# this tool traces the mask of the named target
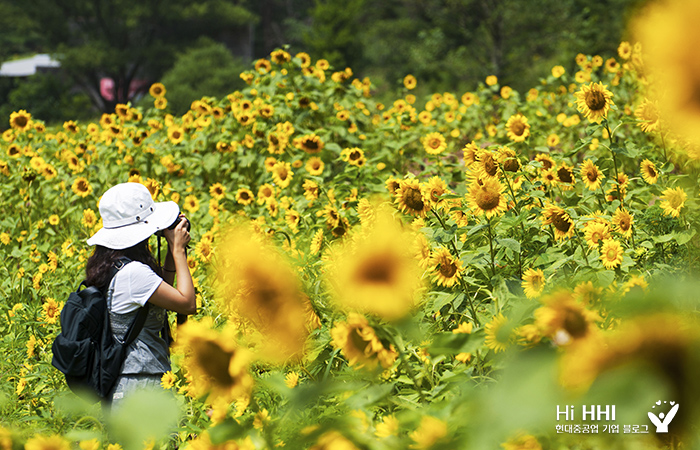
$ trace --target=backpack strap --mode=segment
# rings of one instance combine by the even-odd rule
[[[124,345],[128,347],[138,336],[143,328],[149,311],[149,304],[147,301],[144,306],[139,309],[137,314],[127,331],[124,338]],[[126,265],[132,261],[131,259],[123,256],[117,259],[111,267],[110,280],[107,286],[111,285],[111,282],[118,272],[120,270]]]
[[[137,337],[140,333],[144,325],[148,315],[150,305],[147,301],[146,304],[138,310],[137,314],[134,320],[127,331],[124,338],[124,345],[128,347]]]

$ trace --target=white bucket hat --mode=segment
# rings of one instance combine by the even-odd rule
[[[99,210],[104,226],[86,241],[88,245],[100,245],[112,249],[119,250],[131,247],[146,239],[159,230],[165,229],[174,223],[179,213],[179,206],[174,202],[154,202],[148,189],[143,184],[130,182],[116,185],[106,191],[100,199]]]

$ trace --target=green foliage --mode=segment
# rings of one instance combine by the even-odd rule
[[[188,110],[192,101],[207,96],[223,97],[245,85],[239,76],[246,66],[232,55],[228,49],[223,45],[207,39],[201,39],[196,46],[188,49],[178,56],[172,68],[165,73],[161,82],[166,86],[168,101],[172,111],[177,114],[182,114]]]
[[[14,83],[9,83],[12,87],[7,94],[7,101],[0,106],[0,114],[7,116],[13,112],[22,109],[29,109],[40,119],[50,123],[62,122],[67,116],[79,120],[85,119],[94,115],[91,102],[85,94],[74,92],[70,82],[59,75],[54,73],[39,73],[33,76],[16,80]]]

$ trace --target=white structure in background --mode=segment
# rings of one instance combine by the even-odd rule
[[[52,58],[47,54],[38,54],[32,57],[18,60],[4,62],[0,67],[0,76],[11,77],[25,77],[33,75],[38,71],[40,72],[47,69],[57,68],[60,67],[60,63]]]

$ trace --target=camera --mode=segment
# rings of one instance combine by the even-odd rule
[[[189,233],[191,226],[190,221],[185,217],[181,217],[178,213],[178,216],[172,224],[165,229],[172,230],[174,230],[180,222],[181,220],[185,220],[186,222],[186,229]],[[156,232],[157,237],[158,236],[163,236],[163,231],[165,230],[160,230]]]

